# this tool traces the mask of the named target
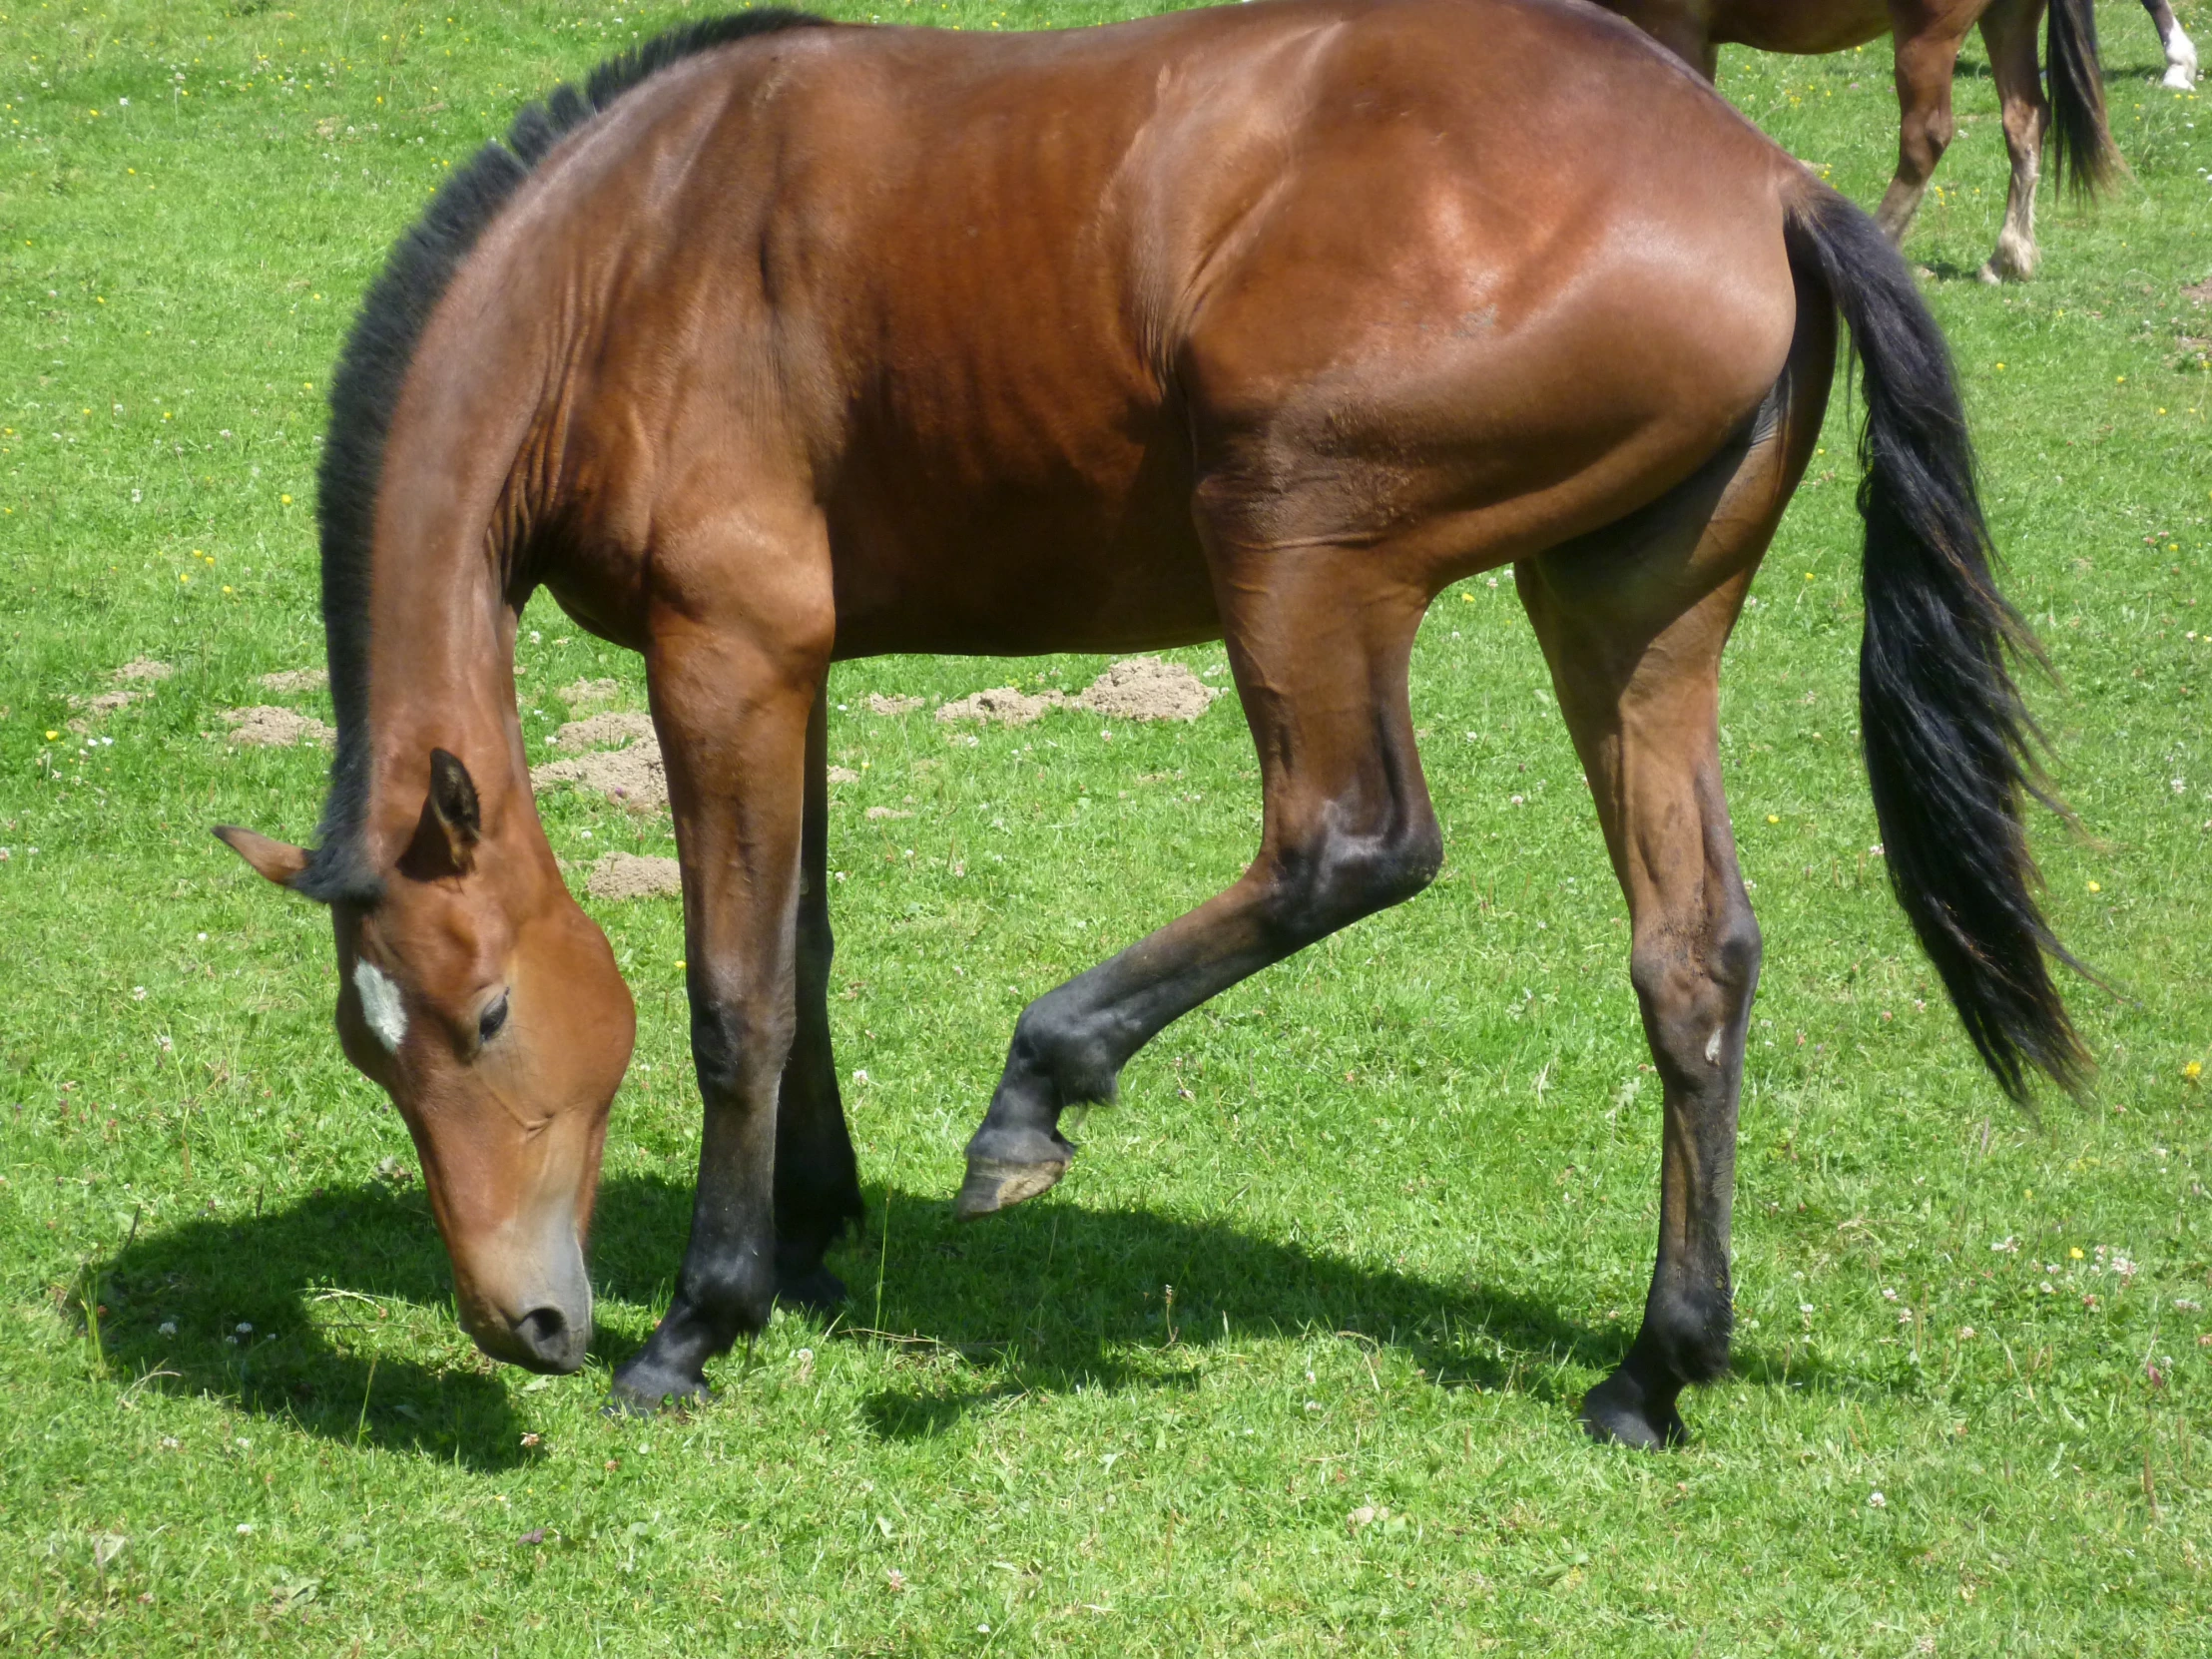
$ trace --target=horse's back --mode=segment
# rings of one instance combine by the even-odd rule
[[[1194,490],[1254,504],[1240,535],[1375,540],[1407,521],[1521,500],[1530,536],[1682,474],[1766,390],[1787,352],[1794,312],[1777,202],[1792,164],[1700,84],[1618,19],[1562,0],[1292,0],[1014,39],[916,30],[810,30],[695,67],[592,163],[617,178],[622,145],[653,158],[638,267],[680,287],[698,437],[754,465],[795,457],[791,487],[823,502],[834,559],[839,650],[1115,647],[1205,636],[1214,627],[1213,588],[1191,512]],[[666,399],[669,351],[639,335],[625,349],[661,376],[635,383]]]

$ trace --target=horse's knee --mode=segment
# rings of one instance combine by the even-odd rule
[[[740,1097],[759,1087],[772,1086],[781,1073],[794,1037],[796,1018],[789,998],[779,998],[775,1006],[759,998],[695,996],[692,1014],[692,1051],[701,1091],[710,1101]]]
[[[1433,881],[1442,863],[1441,834],[1432,814],[1422,813],[1377,833],[1356,833],[1332,828],[1305,842],[1278,851],[1269,871],[1263,909],[1267,922],[1291,948],[1299,948],[1366,916],[1411,898]]]
[[[1647,1027],[1657,1054],[1693,1076],[1724,1064],[1730,1030],[1742,1017],[1756,987],[1763,951],[1761,932],[1748,904],[1737,900],[1703,936],[1662,935],[1638,941],[1632,952],[1629,975],[1646,1014]]]

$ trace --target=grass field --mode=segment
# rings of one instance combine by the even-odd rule
[[[1305,1652],[2203,1654],[2212,1643],[2212,1115],[2196,1067],[2212,1057],[2212,616],[2209,304],[2182,291],[2212,274],[2212,98],[2159,91],[2156,41],[2133,3],[2101,12],[2115,128],[2134,178],[2097,214],[2047,203],[2043,278],[1998,291],[1970,279],[1995,238],[2005,167],[1977,42],[1957,81],[1961,129],[1910,245],[1962,367],[2011,588],[2058,674],[2033,694],[2083,833],[2037,825],[2059,930],[2111,985],[2073,992],[2102,1077],[2092,1101],[2014,1112],[1981,1074],[1886,892],[1854,741],[1858,527],[1843,399],[1730,653],[1723,709],[1732,798],[1769,949],[1747,1072],[1737,1213],[1738,1378],[1684,1400],[1695,1440],[1675,1456],[1592,1447],[1572,1410],[1633,1335],[1655,1234],[1658,1103],[1626,978],[1624,912],[1510,578],[1444,595],[1420,640],[1413,698],[1449,860],[1435,888],[1218,999],[1141,1055],[1063,1188],[994,1224],[956,1231],[946,1203],[1022,1002],[1232,879],[1256,838],[1256,768],[1233,699],[1190,727],[1123,727],[1069,714],[969,741],[928,717],[861,713],[871,691],[942,699],[1014,679],[1080,687],[1101,661],[882,660],[835,673],[837,970],[832,1008],[871,1218],[835,1262],[855,1296],[835,1328],[789,1316],[719,1369],[711,1407],[649,1422],[602,1417],[608,1371],[652,1329],[684,1241],[696,1131],[673,901],[594,906],[640,999],[639,1055],[616,1106],[594,1254],[600,1325],[593,1366],[558,1382],[483,1363],[454,1324],[447,1271],[396,1114],[337,1054],[327,919],[271,891],[205,833],[218,821],[307,839],[320,804],[320,752],[230,745],[223,710],[321,698],[265,692],[260,675],[320,663],[310,506],[325,377],[358,294],[434,183],[530,96],[678,15],[667,4],[0,4],[0,1647],[151,1654],[285,1642],[313,1652]],[[1822,60],[1726,58],[1729,96],[1864,204],[1887,180],[1897,120],[1887,44]],[[539,603],[522,654],[540,737],[567,713],[557,687],[641,671]],[[557,851],[670,850],[667,827],[571,792],[544,803]],[[955,3],[839,13],[995,29],[1100,21],[1117,6]],[[73,709],[140,657],[175,668],[127,709]]]

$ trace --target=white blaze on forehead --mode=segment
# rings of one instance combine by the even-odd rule
[[[388,1052],[396,1054],[405,1033],[406,1017],[399,989],[393,980],[365,958],[356,959],[353,977],[367,1025]]]

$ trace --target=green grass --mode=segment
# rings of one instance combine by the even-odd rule
[[[0,1646],[154,1654],[287,1640],[315,1652],[856,1652],[2203,1653],[2212,1609],[2207,1097],[2183,1069],[2212,1055],[2208,582],[2207,309],[2179,292],[2212,271],[2212,103],[2156,90],[2156,43],[2134,4],[2103,13],[2116,126],[2135,179],[2096,215],[2047,203],[2043,280],[1997,291],[1969,279],[1994,239],[2005,169],[1977,47],[1958,79],[1961,131],[1910,245],[1963,368],[2012,594],[2043,634],[2060,681],[2034,694],[2084,834],[2037,826],[2059,930],[2112,984],[2073,996],[2103,1074],[2093,1102],[2014,1113],[1979,1072],[1885,890],[1853,741],[1857,530],[1843,399],[1730,654],[1724,708],[1730,787],[1769,949],[1747,1074],[1737,1217],[1739,1378],[1687,1400],[1695,1443],[1670,1457],[1590,1447],[1571,1412],[1634,1331],[1655,1223],[1658,1102],[1626,982],[1624,912],[1510,580],[1444,595],[1420,640],[1413,697],[1449,857],[1435,888],[1216,1000],[1141,1055],[1062,1189],[994,1225],[955,1231],[945,1203],[1022,1001],[1229,881],[1254,843],[1256,770],[1233,702],[1188,728],[1119,728],[1067,715],[968,744],[931,720],[857,713],[869,691],[945,696],[1045,673],[1079,686],[1100,664],[894,660],[838,670],[837,923],[835,1028],[872,1218],[837,1261],[855,1300],[836,1330],[791,1317],[718,1368],[712,1407],[650,1423],[602,1418],[607,1370],[650,1331],[682,1247],[696,1129],[672,902],[597,907],[641,1002],[639,1058],[616,1106],[595,1255],[601,1332],[586,1374],[548,1382],[481,1363],[454,1325],[446,1270],[395,1113],[337,1055],[326,919],[273,893],[205,834],[220,820],[304,839],[319,809],[319,755],[227,746],[220,711],[273,700],[256,676],[319,661],[309,502],[325,375],[357,294],[436,177],[536,91],[677,14],[666,5],[5,5],[0,158]],[[1724,89],[1862,203],[1877,197],[1895,152],[1887,44],[1823,60],[1726,59]],[[575,678],[640,672],[538,605],[523,660],[548,732]],[[666,827],[566,794],[545,809],[561,856],[667,846]],[[959,3],[878,13],[983,28],[1091,22],[1119,7]],[[147,701],[73,733],[69,703],[142,654],[176,667]]]

